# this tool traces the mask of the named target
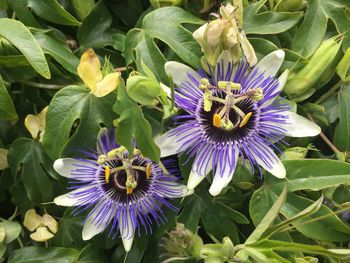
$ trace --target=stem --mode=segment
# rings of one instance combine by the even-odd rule
[[[321,134],[319,134],[322,139],[330,148],[335,154],[340,153],[340,151],[327,137],[322,131],[322,129],[320,133]],[[315,123],[314,119],[312,118],[311,114],[307,113],[308,118],[313,122]]]
[[[22,83],[30,86],[39,88],[48,89],[61,89],[65,86],[63,85],[50,84],[46,84],[30,81],[23,81]]]
[[[18,207],[16,207],[14,213],[9,217],[8,221],[12,221],[17,215],[18,209]]]
[[[24,245],[21,239],[19,238],[21,237],[17,237],[17,239],[16,239],[21,248],[24,248]]]
[[[342,82],[340,79],[340,81],[336,83],[333,87],[320,97],[320,98],[314,103],[319,104],[323,102],[330,97],[341,87]]]

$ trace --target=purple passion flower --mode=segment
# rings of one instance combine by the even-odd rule
[[[155,140],[160,147],[162,157],[185,152],[194,160],[187,187],[192,190],[212,171],[214,176],[209,192],[214,196],[218,195],[231,180],[239,157],[249,162],[260,171],[260,166],[278,178],[284,178],[286,174],[285,168],[274,151],[281,152],[274,144],[286,136],[298,137],[315,136],[320,133],[320,128],[315,124],[291,111],[289,106],[281,102],[279,96],[287,80],[288,71],[284,72],[279,78],[275,77],[284,59],[284,53],[281,49],[271,53],[264,58],[252,69],[244,59],[237,64],[233,64],[227,51],[222,53],[215,68],[208,74],[201,70],[197,72],[187,66],[177,62],[166,62],[165,70],[177,86],[175,97],[176,106],[186,111],[187,113],[176,117],[180,124]]]
[[[89,208],[90,211],[84,223],[82,234],[83,239],[87,240],[100,233],[111,225],[109,234],[115,236],[119,231],[125,250],[130,251],[136,229],[139,235],[142,226],[147,234],[152,231],[151,225],[155,222],[159,225],[167,220],[163,214],[162,207],[167,207],[175,211],[178,209],[166,199],[182,197],[188,193],[185,186],[178,183],[179,177],[179,170],[173,161],[165,160],[164,165],[170,174],[165,172],[157,164],[144,157],[136,150],[132,158],[128,158],[128,154],[125,148],[115,143],[114,132],[110,133],[105,128],[99,135],[97,141],[97,151],[84,152],[87,158],[63,158],[55,161],[54,168],[60,175],[70,179],[70,192],[55,198],[53,203],[63,206],[76,206],[73,212],[74,215]]]

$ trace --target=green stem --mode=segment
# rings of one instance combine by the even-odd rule
[[[327,137],[322,131],[322,129],[320,133],[321,134],[319,134],[323,141],[329,146],[332,151],[336,154],[340,153],[340,151]],[[312,118],[311,114],[308,113],[307,115],[310,120],[315,123],[314,119]]]
[[[26,85],[39,88],[48,89],[61,89],[66,86],[62,85],[50,84],[46,84],[30,81],[23,81],[22,83]]]
[[[319,104],[323,102],[330,97],[341,87],[342,81],[337,82],[330,90],[329,90],[318,99],[318,100],[314,103]]]

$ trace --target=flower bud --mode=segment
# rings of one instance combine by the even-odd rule
[[[153,79],[146,76],[140,75],[133,75],[127,79],[127,83],[126,87],[128,95],[134,100],[139,103],[143,105],[152,105],[157,97],[161,95],[161,88],[159,82],[158,82]]]
[[[334,74],[334,62],[337,58],[338,52],[341,46],[341,41],[338,36],[324,41],[311,57],[307,64],[298,72],[292,72],[289,77],[288,81],[284,89],[288,96],[295,101],[302,101],[310,97],[316,90],[316,89],[321,88],[321,85],[316,85],[320,80],[325,78],[326,74],[328,79],[329,74]]]
[[[307,3],[307,1],[305,0],[281,0],[276,4],[275,9],[276,11],[281,12],[294,12],[304,8]]]
[[[177,222],[176,229],[168,233],[168,237],[163,238],[163,246],[166,251],[164,255],[168,258],[183,257],[191,258],[196,259],[200,259],[200,252],[202,248],[203,244],[202,239],[198,235],[191,232],[190,230],[186,229],[184,225]]]
[[[220,11],[221,18],[215,20],[205,24],[196,30],[193,34],[194,39],[199,43],[201,47],[207,62],[213,66],[216,64],[220,55],[223,51],[229,51],[232,59],[236,62],[241,59],[241,54],[243,52],[251,66],[256,65],[257,59],[253,48],[247,39],[245,34],[242,29],[242,22],[243,18],[242,13],[242,6],[240,0],[235,1],[236,8],[228,3],[225,5],[221,6]]]
[[[309,256],[305,256],[307,257],[299,258],[295,258],[295,263],[317,263],[320,261],[317,258]]]

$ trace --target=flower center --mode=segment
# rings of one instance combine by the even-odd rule
[[[132,159],[129,159],[125,147],[120,147],[107,153],[107,155],[100,155],[97,161],[100,165],[105,163],[104,180],[106,184],[112,187],[119,192],[124,192],[128,195],[132,194],[134,190],[138,187],[140,183],[143,183],[146,179],[150,179],[151,173],[151,163],[146,162],[140,158],[140,152],[136,150]]]
[[[209,83],[208,79],[201,79],[200,88],[204,90],[203,101],[199,114],[203,124],[204,124],[206,133],[210,138],[221,142],[229,140],[241,139],[255,127],[255,121],[257,118],[257,111],[256,102],[260,101],[264,97],[262,88],[250,89],[243,92],[239,83],[223,81],[218,81],[218,86],[214,86]]]

